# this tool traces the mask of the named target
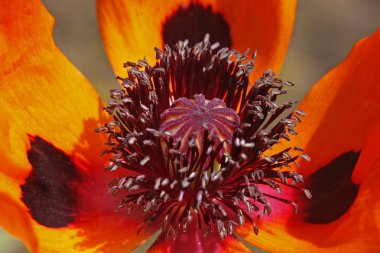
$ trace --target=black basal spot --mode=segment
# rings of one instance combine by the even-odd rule
[[[189,39],[189,45],[192,46],[196,43],[203,40],[206,34],[210,34],[210,43],[219,42],[221,47],[231,47],[232,43],[229,25],[222,14],[213,12],[210,6],[204,7],[198,4],[193,4],[193,3],[188,6],[182,6],[170,16],[167,19],[163,25],[162,32],[164,43],[172,47],[179,41],[182,40]]]
[[[317,171],[306,180],[307,186],[305,187],[311,191],[313,198],[303,207],[305,214],[304,218],[306,222],[316,224],[326,224],[334,221],[340,218],[350,207],[358,194],[359,186],[352,182],[352,174],[358,160],[360,152],[349,151],[339,156],[328,164]]]
[[[31,147],[27,154],[28,159],[32,166],[32,170],[25,182],[21,187],[22,191],[22,200],[29,209],[32,217],[40,224],[49,227],[55,228],[64,227],[74,220],[76,203],[75,192],[72,185],[79,180],[79,174],[75,166],[68,156],[62,151],[58,149],[43,139],[38,137],[32,137],[30,141]]]

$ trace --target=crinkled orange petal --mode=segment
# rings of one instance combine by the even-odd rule
[[[258,55],[256,63],[256,68],[250,80],[256,80],[265,71],[270,68],[276,72],[280,71],[286,52],[292,31],[295,15],[296,1],[283,1],[269,0],[265,1],[255,0],[249,0],[236,2],[225,0],[208,0],[192,1],[188,0],[160,1],[133,1],[111,0],[97,0],[97,9],[101,33],[109,59],[117,75],[124,75],[123,63],[129,61],[136,61],[145,57],[152,65],[155,61],[154,47],[162,48],[163,42],[162,27],[166,20],[179,8],[194,3],[207,7],[211,5],[213,12],[222,14],[229,26],[232,42],[232,48],[236,49],[243,53],[248,47],[252,50],[258,49]],[[199,22],[200,27],[206,23]]]
[[[191,253],[195,252],[199,253],[206,252],[244,252],[246,253],[251,252],[240,240],[233,235],[227,237],[222,240],[218,236],[214,234],[204,238],[202,233],[198,230],[197,226],[185,232],[179,232],[175,239],[171,238],[166,238],[165,234],[160,234],[157,240],[151,247],[148,252],[153,253]]]
[[[106,186],[110,179],[103,171],[105,159],[99,157],[105,141],[93,131],[103,122],[102,103],[99,97],[86,79],[67,59],[57,48],[52,39],[53,19],[39,0],[24,1],[20,0],[2,0],[0,4],[0,137],[0,225],[25,242],[32,252],[94,252],[100,250],[111,252],[126,252],[137,246],[145,239],[146,235],[137,236],[136,231],[139,219],[133,216],[128,218],[124,211],[116,212],[118,200],[108,194]],[[52,170],[56,165],[61,168],[64,164],[54,164],[53,154],[59,154],[72,161],[81,177],[73,188],[78,194],[74,195],[79,205],[75,207],[76,219],[65,226],[44,226],[28,206],[35,201],[34,206],[44,207],[47,215],[52,213],[43,196],[52,192],[61,192],[59,181],[55,187],[53,181],[45,185],[46,178],[52,178]],[[33,188],[33,173],[38,173],[35,177],[41,181],[43,191]],[[41,164],[32,164],[29,154],[33,151],[34,159],[50,162],[48,166]],[[31,140],[41,141],[45,146],[32,147]],[[25,201],[25,186],[29,186],[29,205]],[[55,178],[66,178],[67,171],[63,170]],[[59,205],[61,199],[52,200]]]
[[[71,151],[74,144],[78,142],[78,138],[84,131],[84,120],[99,119],[99,98],[95,91],[85,78],[67,59],[57,48],[52,39],[53,19],[39,1],[15,1],[1,1],[0,10],[0,101],[2,121],[0,140],[2,144],[0,148],[0,159],[2,163],[1,171],[11,177],[22,178],[28,173],[29,166],[25,153],[29,142],[27,134],[40,136],[52,142],[65,151]]]
[[[238,234],[248,241],[249,243],[271,252],[366,252],[380,252],[380,246],[378,242],[380,236],[380,195],[378,194],[380,186],[378,182],[380,175],[380,153],[378,149],[378,141],[380,137],[380,125],[378,125],[368,139],[362,150],[361,155],[353,173],[353,177],[359,185],[359,191],[357,197],[348,211],[336,221],[326,224],[308,224],[296,218],[281,210],[269,217],[267,221],[263,221],[260,231],[258,236],[253,235],[249,226],[239,229]]]

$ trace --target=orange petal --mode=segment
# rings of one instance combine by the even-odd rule
[[[105,141],[93,130],[106,120],[102,119],[102,102],[86,79],[66,58],[57,48],[52,39],[53,19],[39,0],[24,1],[20,0],[5,0],[0,2],[0,115],[2,122],[0,126],[0,204],[0,225],[25,242],[32,252],[93,252],[100,249],[109,252],[128,251],[143,241],[146,235],[136,236],[136,228],[139,221],[138,217],[132,216],[133,221],[123,212],[115,213],[118,201],[106,192],[109,176],[102,172],[105,160],[98,157]],[[73,206],[63,205],[72,202]]]
[[[11,181],[7,177],[0,173],[0,182],[1,188],[5,188],[12,192],[10,197],[8,193],[5,194],[0,191],[0,225],[6,230],[13,235],[17,237],[25,243],[28,247],[31,252],[36,252],[38,247],[37,239],[33,231],[30,219],[27,214],[26,208],[21,204],[14,200],[15,194],[19,190],[18,185]]]
[[[101,159],[96,162],[88,163],[75,153],[80,152],[80,148],[71,155],[66,154],[61,150],[39,137],[30,137],[31,147],[27,155],[33,169],[23,183],[19,183],[0,173],[1,190],[11,190],[10,198],[20,207],[18,213],[8,213],[14,209],[6,208],[2,210],[8,218],[5,224],[13,224],[11,231],[15,236],[20,238],[37,252],[49,252],[54,250],[60,252],[94,252],[95,249],[102,252],[121,252],[130,251],[142,243],[148,235],[144,233],[137,235],[138,227],[142,221],[141,215],[135,212],[129,215],[127,209],[116,208],[122,199],[113,197],[107,192],[107,185],[115,175],[103,173]],[[26,240],[25,234],[29,235],[34,240]],[[82,139],[86,142],[96,140],[96,135],[91,140]],[[20,223],[21,218],[25,218],[26,222]],[[31,226],[27,226],[30,222]]]
[[[262,1],[257,0],[236,2],[224,0],[217,1],[207,0],[196,1],[184,0],[167,1],[163,3],[152,0],[148,1],[97,0],[97,9],[101,32],[106,49],[112,65],[117,75],[123,75],[123,63],[127,61],[136,61],[145,57],[152,65],[155,61],[154,47],[162,48],[168,37],[163,35],[165,29],[170,29],[166,33],[173,34],[173,38],[194,40],[198,40],[203,37],[203,30],[211,34],[211,42],[215,38],[222,38],[221,43],[243,52],[248,48],[252,50],[258,49],[258,55],[256,63],[257,68],[253,75],[251,80],[256,80],[265,71],[271,67],[275,72],[280,71],[285,55],[292,30],[295,14],[296,1],[278,1],[274,0]],[[172,23],[172,28],[165,28],[168,20]],[[226,37],[230,38],[230,46],[227,41]],[[228,26],[229,30],[224,28]]]
[[[337,251],[362,252],[375,252],[379,251],[376,241],[379,237],[379,198],[376,194],[378,187],[374,182],[379,175],[380,161],[378,148],[375,140],[379,139],[380,127],[374,130],[380,121],[380,104],[378,99],[380,95],[378,69],[380,62],[380,31],[358,42],[345,61],[335,68],[319,81],[299,107],[307,113],[305,120],[297,129],[299,135],[292,139],[294,145],[303,146],[312,159],[311,163],[303,164],[302,174],[306,175],[305,182],[314,188],[313,197],[310,201],[301,201],[300,215],[295,216],[291,213],[291,209],[280,205],[273,207],[273,212],[269,218],[261,218],[259,237],[255,237],[248,231],[249,227],[240,231],[242,236],[251,243],[274,252],[297,252],[301,251],[316,252],[322,251],[333,252]],[[291,191],[287,199],[298,200],[298,195],[297,191]],[[361,150],[358,162],[356,158]],[[376,132],[370,137],[372,131]]]
[[[363,149],[360,157],[353,174],[353,178],[359,185],[358,195],[352,205],[345,214],[335,221],[327,224],[312,224],[304,222],[298,217],[291,216],[290,220],[287,212],[279,209],[279,213],[272,214],[268,220],[263,222],[258,236],[252,235],[249,227],[240,229],[238,234],[254,245],[272,252],[380,252],[380,246],[378,242],[380,236],[380,202],[378,178],[380,177],[380,154],[377,141],[380,137],[380,123],[369,137]],[[339,203],[340,196],[330,196],[330,198],[335,198]],[[325,215],[322,211],[318,213],[322,216]],[[330,209],[334,209],[334,206],[330,206]],[[328,206],[324,212],[328,212]]]
[[[379,73],[380,57],[380,30],[370,36],[358,42],[344,61],[324,76],[311,90],[302,102],[299,108],[307,113],[303,121],[297,128],[298,136],[293,137],[293,144],[304,148],[306,153],[311,157],[312,161],[304,166],[303,175],[309,175],[338,156],[352,150],[357,151],[361,149],[370,132],[380,119],[380,77]]]
[[[380,29],[377,32],[370,36],[359,41],[345,60],[321,79],[309,93],[300,106],[308,115],[298,129],[301,139],[300,141],[314,161],[308,171],[313,171],[319,164],[325,164],[334,157],[350,150],[360,150],[372,129],[380,120],[380,87],[378,84],[380,80],[378,73],[380,61]]]
[[[172,238],[166,239],[166,235],[162,234],[161,233],[156,242],[151,247],[148,252],[152,253],[179,252],[183,253],[204,252],[252,252],[238,239],[232,235],[227,237],[222,240],[218,236],[214,234],[204,238],[201,232],[196,227],[191,230],[184,232],[180,231],[176,238]]]
[[[92,87],[82,74],[77,70],[57,48],[52,39],[53,19],[39,1],[35,0],[26,2],[22,1],[1,1],[0,8],[0,70],[0,100],[2,124],[0,138],[1,143],[0,150],[0,158],[3,164],[1,171],[12,177],[21,178],[27,174],[30,166],[25,154],[29,143],[27,134],[40,136],[54,143],[65,151],[71,151],[84,131],[84,120],[99,119],[100,99]],[[78,145],[87,145],[83,143]]]

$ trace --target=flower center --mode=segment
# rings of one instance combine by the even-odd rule
[[[297,158],[311,159],[298,147],[291,147],[268,154],[268,149],[276,149],[276,144],[290,139],[289,135],[297,134],[294,128],[305,114],[297,110],[284,117],[283,113],[292,107],[295,101],[291,100],[283,104],[276,103],[277,97],[286,93],[285,87],[293,84],[278,79],[270,69],[253,85],[249,85],[249,74],[253,70],[255,53],[249,61],[247,55],[223,48],[216,51],[218,44],[211,45],[207,39],[190,48],[187,42],[178,42],[173,50],[166,45],[164,52],[156,48],[157,63],[153,66],[141,59],[138,63],[125,63],[128,74],[127,78],[118,77],[124,88],[110,91],[112,100],[106,110],[115,120],[96,130],[109,135],[105,153],[113,154],[106,168],[111,172],[119,171],[118,175],[109,185],[110,192],[115,195],[124,194],[120,207],[127,207],[129,211],[136,210],[145,214],[141,226],[147,229],[160,225],[163,233],[169,238],[188,231],[189,225],[203,232],[204,237],[214,233],[223,238],[233,233],[234,227],[249,222],[257,235],[258,228],[255,222],[261,211],[264,215],[270,215],[272,200],[293,206],[296,213],[298,207],[292,200],[281,197],[281,192],[290,188],[295,188],[304,192],[307,197],[311,197],[310,192],[296,185],[303,182],[303,177],[292,170],[292,165],[298,165]]]

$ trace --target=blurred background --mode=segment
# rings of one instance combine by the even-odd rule
[[[283,79],[291,81],[298,86],[289,94],[294,98],[301,99],[313,85],[317,81],[332,68],[341,62],[349,52],[355,42],[372,33],[380,27],[380,0],[320,0],[316,1],[299,1],[293,34],[283,69],[279,76]],[[95,6],[95,0],[67,0],[63,1],[51,0],[42,0],[48,9],[56,19],[56,24],[54,34],[58,46],[75,66],[81,70],[92,83],[103,98],[108,99],[108,90],[116,86],[114,75],[107,60],[98,31]],[[23,253],[28,252],[19,241],[13,238],[0,228],[0,253]],[[147,246],[138,250],[144,253]]]

